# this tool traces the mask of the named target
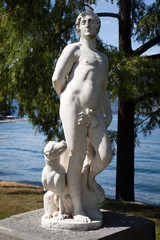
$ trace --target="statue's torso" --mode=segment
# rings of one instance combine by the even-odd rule
[[[68,82],[66,87],[61,95],[61,104],[64,100],[66,105],[67,104],[76,104],[76,107],[87,108],[91,108],[95,110],[98,109],[101,104],[103,93],[105,89],[106,85],[107,63],[106,59],[102,53],[89,50],[87,51],[82,47],[81,46],[78,52],[77,50],[77,60],[73,66],[71,71],[68,77]]]

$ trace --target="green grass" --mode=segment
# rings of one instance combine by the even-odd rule
[[[43,207],[43,198],[44,192],[42,188],[40,187],[33,186],[19,183],[10,182],[0,181],[0,219],[6,218],[16,214],[38,209]]]
[[[18,183],[12,182],[0,181],[0,219],[3,219],[11,216],[17,214],[22,213],[28,211],[35,210],[43,207],[43,198],[44,192],[42,188],[40,187]],[[134,216],[146,218],[154,221],[156,225],[156,240],[160,240],[160,207],[153,206],[127,202],[106,199],[103,205],[103,209],[105,209]]]

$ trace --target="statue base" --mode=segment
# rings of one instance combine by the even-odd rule
[[[42,217],[41,219],[42,227],[52,229],[63,230],[61,229],[72,230],[85,231],[90,230],[94,230],[100,228],[102,224],[102,221],[97,220],[93,221],[90,223],[83,223],[73,220],[75,219],[68,218],[61,220],[56,220],[53,218],[46,218]]]
[[[44,212],[44,209],[40,209],[16,215],[6,219],[0,220],[0,239],[11,240],[28,240],[32,239],[37,240],[46,240],[50,239],[69,240],[88,240],[92,239],[93,240],[101,239],[116,240],[114,239],[123,240],[155,240],[155,226],[154,222],[147,219],[125,215],[109,211],[102,211],[103,217],[103,223],[100,228],[93,231],[92,230],[88,231],[63,230],[55,229],[48,229],[41,226],[41,218]]]

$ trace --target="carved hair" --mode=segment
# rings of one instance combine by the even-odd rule
[[[93,16],[91,17],[95,18],[95,20],[99,26],[98,27],[98,31],[99,31],[101,24],[101,22],[97,14],[95,13],[91,10],[86,10],[88,11],[85,11],[79,14],[76,20],[76,24],[75,22],[76,26],[76,30],[79,36],[81,36],[81,33],[79,27],[80,27],[80,23],[83,18],[88,15]]]

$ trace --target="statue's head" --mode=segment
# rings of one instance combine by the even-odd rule
[[[101,24],[101,22],[97,14],[95,13],[91,10],[86,10],[88,11],[85,11],[78,15],[77,19],[76,20],[76,24],[75,22],[76,26],[76,30],[79,36],[81,37],[80,23],[81,25],[83,21],[86,17],[87,16],[91,16],[94,20],[96,24],[97,32],[98,34]]]

